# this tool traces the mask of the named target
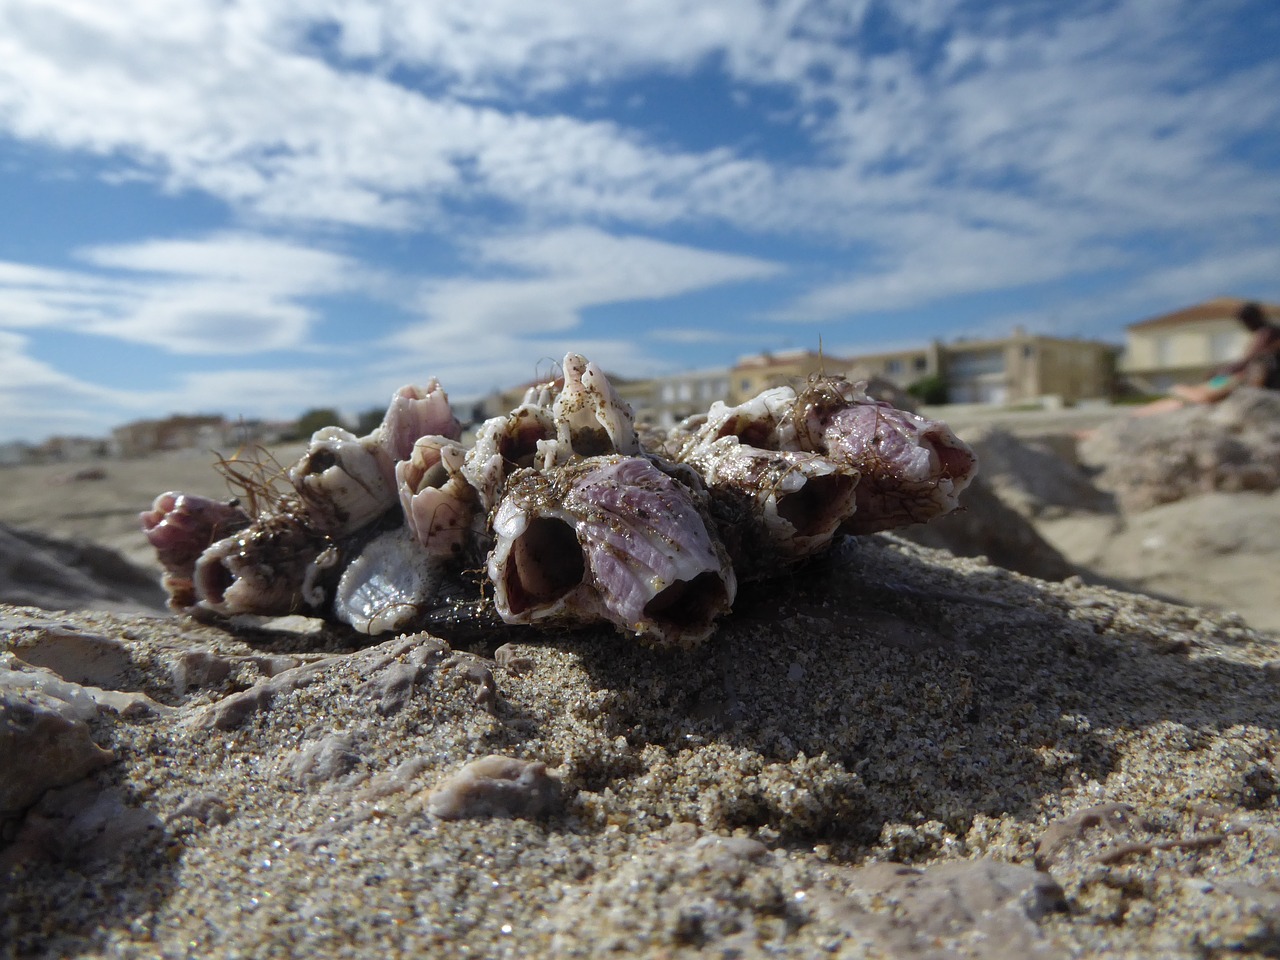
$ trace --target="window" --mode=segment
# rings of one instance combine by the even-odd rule
[[[913,363],[913,369],[917,372],[924,372],[927,368],[927,358],[922,356],[914,358]]]
[[[949,360],[949,368],[952,375],[959,377],[971,377],[986,374],[1004,373],[1005,367],[1005,358],[1002,350],[977,350],[954,353]]]
[[[1238,336],[1235,332],[1227,331],[1221,331],[1209,334],[1209,356],[1212,361],[1218,363],[1232,360],[1244,350],[1238,344]]]
[[[1158,366],[1167,366],[1171,365],[1173,356],[1173,337],[1168,335],[1164,335],[1156,338],[1154,345],[1155,361]]]
[[[886,373],[891,374],[898,374],[902,372],[903,365],[901,359],[892,359],[886,362],[885,367]]]

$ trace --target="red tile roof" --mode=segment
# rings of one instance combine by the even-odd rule
[[[1127,330],[1144,330],[1167,327],[1171,327],[1220,319],[1234,319],[1239,309],[1248,301],[1238,297],[1219,297],[1202,303],[1128,325]],[[1274,321],[1280,317],[1280,305],[1262,303],[1263,310]]]

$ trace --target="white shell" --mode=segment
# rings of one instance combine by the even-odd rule
[[[402,629],[432,605],[440,583],[440,567],[425,552],[405,526],[375,536],[344,570],[335,592],[334,614],[359,632],[372,635]]]

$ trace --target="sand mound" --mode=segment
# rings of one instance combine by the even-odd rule
[[[693,653],[656,653],[614,633],[495,630],[466,652],[425,634],[354,649],[345,633],[215,629],[185,621],[0,608],[1,760],[6,784],[0,939],[14,955],[433,955],[466,949],[478,956],[753,956],[1044,957],[1114,954],[1173,957],[1280,949],[1274,879],[1280,863],[1274,642],[1230,619],[1078,583],[1048,584],[883,537],[864,538],[785,581],[762,585]],[[36,747],[64,746],[68,762],[55,768],[20,762]]]
[[[121,611],[164,610],[165,596],[154,572],[135,565],[113,550],[85,540],[61,540],[33,531],[19,530],[0,523],[0,602],[64,610],[107,609]]]

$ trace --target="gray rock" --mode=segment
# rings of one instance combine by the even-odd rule
[[[114,754],[95,743],[85,718],[84,707],[34,688],[18,688],[8,685],[0,677],[0,821],[19,815],[52,788],[74,783],[114,760]]]
[[[165,596],[153,572],[134,564],[114,550],[84,541],[66,541],[0,523],[0,602],[61,610],[106,609],[122,612],[160,612],[165,610]]]
[[[496,817],[536,818],[555,812],[562,800],[558,782],[548,774],[545,764],[496,755],[489,755],[467,764],[437,787],[428,798],[427,809],[433,815],[445,820]]]
[[[891,534],[924,546],[946,550],[957,556],[984,557],[992,564],[1045,580],[1062,580],[1076,572],[1069,561],[1040,535],[1028,519],[1002,501],[980,473],[961,496],[959,510],[925,524],[917,524],[896,529]]]
[[[1213,491],[1270,490],[1280,489],[1280,392],[1241,387],[1218,404],[1190,406],[1156,415],[1119,418],[1101,426],[1080,445],[1080,457],[1100,471],[1095,479],[1098,486],[1114,492],[1124,510],[1132,512]]]
[[[1022,438],[998,427],[987,427],[965,432],[963,438],[978,454],[981,480],[1007,505],[1029,520],[1047,519],[1083,511],[1111,514],[1117,512],[1114,496],[1098,488],[1077,460],[1075,439],[1068,435],[1048,435],[1037,438]]]
[[[986,859],[967,861],[950,861],[923,868],[890,863],[874,864],[850,870],[846,876],[848,885],[843,896],[821,890],[816,898],[818,917],[842,927],[853,940],[863,939],[887,956],[933,960],[962,956],[998,960],[1068,956],[1036,924],[1048,914],[1065,906],[1063,892],[1051,877],[1032,868]]]
[[[354,738],[348,734],[332,734],[301,748],[285,761],[283,768],[289,777],[303,786],[315,786],[344,777],[359,765],[360,757],[355,747]]]

